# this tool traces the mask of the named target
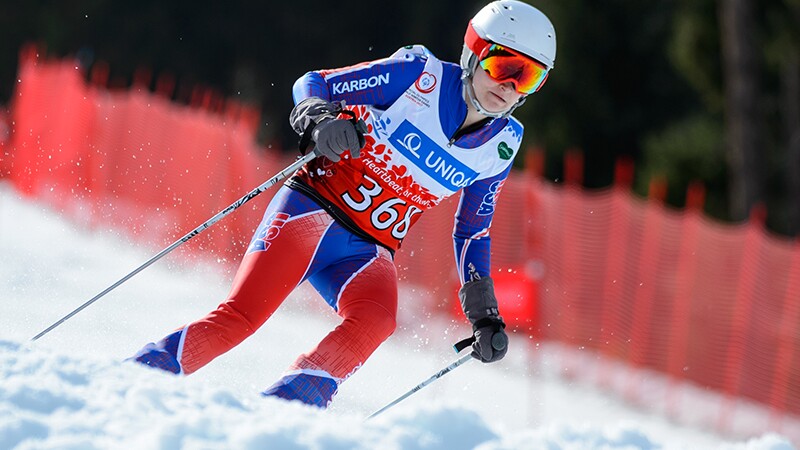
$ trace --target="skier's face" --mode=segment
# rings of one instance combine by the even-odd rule
[[[487,73],[482,69],[478,67],[472,79],[472,83],[475,96],[482,108],[491,113],[498,113],[506,111],[519,101],[524,95],[517,92],[512,82],[499,83],[491,79]]]

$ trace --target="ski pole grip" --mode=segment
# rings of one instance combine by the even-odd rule
[[[501,351],[506,348],[508,343],[508,339],[507,335],[501,333],[497,333],[492,336],[491,342],[492,348],[496,351]],[[476,340],[474,336],[470,337],[462,340],[453,345],[454,350],[458,353],[464,349],[472,345]]]
[[[502,351],[507,347],[508,341],[507,335],[503,333],[495,333],[492,337],[491,342],[492,348],[496,351]]]
[[[453,347],[456,353],[459,353],[464,349],[472,345],[476,340],[474,336],[470,337],[462,340],[453,345]]]
[[[357,117],[355,112],[346,109],[342,109],[339,114],[350,116],[348,120],[352,122],[356,131],[358,132],[361,138],[368,133],[368,128],[364,120]]]
[[[359,132],[363,137],[368,131],[368,129],[366,124],[363,119],[358,118],[354,123],[354,126],[357,132]]]

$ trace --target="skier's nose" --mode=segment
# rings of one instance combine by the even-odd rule
[[[515,89],[514,86],[513,82],[509,81],[503,83],[501,83],[500,86],[503,92],[509,91],[513,91]]]

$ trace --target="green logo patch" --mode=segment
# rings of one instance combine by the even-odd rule
[[[498,146],[497,148],[499,157],[504,160],[508,160],[512,158],[513,154],[513,150],[508,146],[506,142],[502,141]]]

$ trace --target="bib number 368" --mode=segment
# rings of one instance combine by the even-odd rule
[[[348,192],[343,193],[342,198],[346,204],[356,212],[364,212],[371,209],[370,220],[373,227],[379,230],[388,230],[391,226],[391,233],[394,238],[400,240],[406,236],[413,216],[423,211],[413,205],[409,205],[401,199],[393,197],[375,205],[376,198],[383,194],[383,188],[371,178],[364,176],[365,183],[360,184],[357,189],[357,195],[352,195]]]

